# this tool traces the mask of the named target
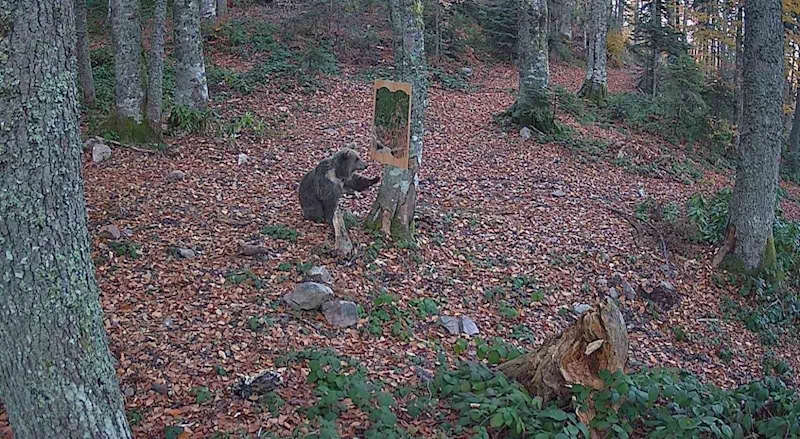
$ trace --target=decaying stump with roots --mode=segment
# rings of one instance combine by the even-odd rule
[[[352,256],[354,251],[354,247],[351,241],[345,224],[343,212],[339,207],[337,207],[334,214],[333,221],[333,225],[335,241],[335,247],[339,255],[346,258]]]
[[[570,395],[569,385],[578,384],[596,389],[602,389],[605,383],[599,376],[600,370],[607,370],[611,372],[622,370],[627,360],[629,343],[623,316],[612,300],[608,299],[598,310],[591,310],[581,315],[575,324],[562,333],[545,340],[542,346],[535,351],[499,365],[499,370],[507,376],[520,382],[532,396],[539,396],[546,402],[555,399],[561,399]]]

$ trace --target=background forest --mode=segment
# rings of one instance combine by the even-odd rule
[[[696,438],[800,437],[800,142],[800,2],[793,0],[487,0],[74,0],[20,0],[7,8],[0,0],[0,218],[0,421],[1,437],[418,438]],[[344,256],[329,227],[304,221],[297,201],[298,181],[323,159],[349,144],[369,163],[374,79],[398,80],[413,84],[409,170],[370,163],[365,173],[382,176],[376,189],[341,198],[345,224],[356,248]],[[556,386],[532,370],[553,372],[563,381]],[[305,309],[296,301],[307,296],[326,296]]]

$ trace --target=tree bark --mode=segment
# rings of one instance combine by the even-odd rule
[[[87,28],[87,11],[86,0],[74,0],[75,16],[76,50],[79,81],[83,97],[83,102],[85,106],[92,106],[96,98],[89,48]]]
[[[522,126],[531,126],[544,133],[551,133],[557,130],[554,120],[554,109],[551,104],[549,89],[549,71],[547,30],[548,26],[548,13],[546,0],[524,0],[521,6],[519,22],[518,50],[519,90],[516,102],[509,111],[512,121]]]
[[[507,376],[520,382],[532,395],[541,397],[545,403],[551,400],[569,397],[570,393],[569,385],[578,384],[596,389],[602,389],[605,383],[599,376],[600,371],[605,370],[612,372],[623,370],[627,360],[629,343],[623,316],[612,300],[608,300],[597,310],[590,310],[579,317],[575,324],[562,333],[549,338],[535,351],[499,365],[499,370]]]
[[[216,0],[216,20],[218,23],[226,18],[228,14],[228,4],[227,0]]]
[[[76,83],[75,33],[73,3],[53,0],[19,0],[5,3],[0,10],[0,22],[8,26],[0,29],[0,127],[0,177],[0,369],[0,390],[15,438],[131,438],[130,432],[105,333],[87,229],[87,215],[81,178],[81,149],[78,125],[78,94]]]
[[[138,0],[109,0],[112,30],[112,38],[115,56],[115,92],[116,114],[119,119],[129,119],[139,125],[143,120],[142,113],[144,101],[144,93],[140,67],[143,63],[141,58],[142,42]]]
[[[214,22],[216,18],[216,12],[217,0],[200,0],[200,17],[203,22]]]
[[[551,39],[556,39],[566,44],[572,40],[572,26],[575,4],[575,0],[549,0],[548,5],[550,21],[549,31]]]
[[[598,105],[602,105],[607,97],[607,43],[608,21],[608,0],[591,0],[590,8],[590,33],[591,39],[588,53],[586,77],[578,95]]]
[[[798,87],[796,97],[795,107],[792,126],[789,138],[789,143],[786,158],[786,167],[791,173],[796,174],[800,171],[800,110],[800,87]]]
[[[160,135],[161,131],[162,117],[163,83],[164,47],[164,34],[166,18],[166,0],[155,0],[154,9],[153,26],[151,37],[150,57],[148,67],[147,111],[146,111],[148,123],[155,133]]]
[[[205,110],[209,99],[202,44],[202,36],[200,30],[200,19],[199,0],[176,0],[173,7],[174,16],[176,67],[176,85],[174,103],[178,106],[183,106],[196,110]]]
[[[743,16],[744,8],[740,4],[737,11],[737,25],[736,38],[735,42],[736,46],[735,53],[736,61],[736,108],[735,123],[737,128],[734,143],[734,151],[738,151],[741,137],[741,133],[744,103],[742,90],[743,86],[742,82],[744,49],[743,48]]]
[[[782,5],[780,0],[748,0],[745,5],[744,18],[744,45],[743,100],[748,103],[744,108],[735,184],[730,207],[730,232],[734,239],[731,266],[750,272],[770,267],[775,261],[775,251],[772,233],[780,156],[782,147],[783,89],[783,32],[775,32],[774,29],[782,29],[781,15]]]
[[[391,19],[393,31],[395,68],[399,80],[412,84],[409,166],[406,170],[392,166],[385,167],[377,199],[366,221],[368,227],[381,230],[396,241],[413,242],[413,225],[418,183],[418,171],[422,159],[425,113],[427,101],[426,58],[424,47],[424,24],[421,3],[414,0],[390,0]]]

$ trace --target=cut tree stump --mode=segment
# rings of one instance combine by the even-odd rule
[[[600,390],[605,386],[599,375],[600,370],[606,370],[612,373],[623,369],[627,360],[629,344],[626,328],[622,314],[612,300],[608,299],[599,310],[591,310],[581,315],[574,325],[559,335],[548,338],[538,350],[502,364],[497,368],[505,375],[522,383],[531,395],[541,397],[545,403],[551,400],[570,397],[569,386],[578,384]]]

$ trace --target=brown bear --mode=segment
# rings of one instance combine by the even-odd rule
[[[299,193],[299,198],[304,218],[316,222],[332,225],[334,215],[340,198],[345,191],[356,191],[361,192],[378,182],[379,177],[369,178],[362,176],[357,172],[367,168],[366,164],[353,149],[344,147],[332,156],[323,160],[312,170],[307,173],[300,182]]]

